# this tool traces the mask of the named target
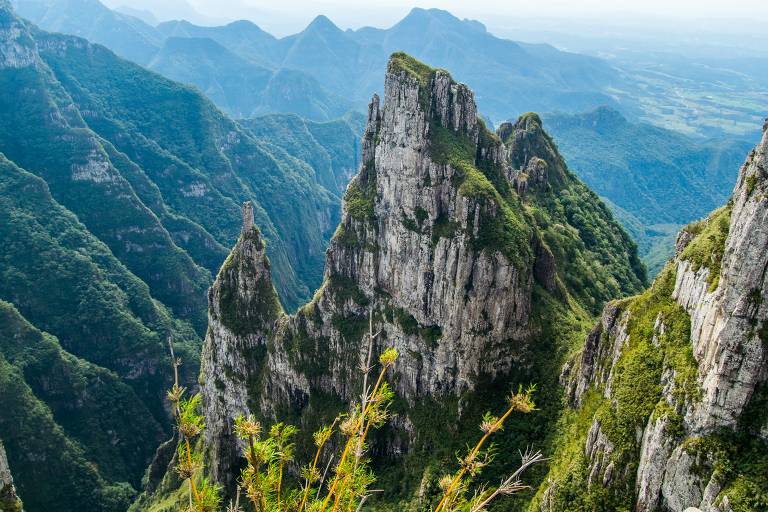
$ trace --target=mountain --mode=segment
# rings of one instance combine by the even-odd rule
[[[0,154],[0,232],[5,241],[0,252],[0,315],[2,319],[0,331],[0,400],[4,413],[0,419],[0,438],[4,441],[20,494],[25,497],[26,510],[82,510],[87,502],[90,510],[121,510],[131,499],[157,444],[165,438],[169,427],[162,402],[162,391],[169,376],[162,368],[168,359],[165,337],[172,336],[177,352],[189,365],[181,375],[185,382],[195,382],[199,339],[191,328],[175,320],[164,306],[150,296],[149,287],[118,261],[104,244],[93,237],[73,214],[54,202],[44,181],[17,167]],[[53,334],[46,334],[31,325],[19,311]]]
[[[209,39],[218,43],[237,55],[263,67],[269,67],[273,62],[271,58],[272,51],[277,42],[277,38],[266,32],[250,21],[242,20],[216,27],[199,26],[184,20],[177,20],[159,24],[156,29],[166,37]]]
[[[767,288],[765,269],[768,264],[765,193],[768,188],[768,126],[766,122],[761,143],[751,152],[741,169],[729,201],[704,220],[687,226],[677,237],[675,257],[661,272],[651,288],[641,295],[607,305],[600,320],[587,338],[584,349],[565,366],[562,377],[573,410],[565,418],[550,472],[530,510],[631,510],[643,511],[700,509],[719,512],[765,510],[768,505],[768,414],[768,334]]]
[[[341,197],[346,189],[347,185],[357,170],[360,160],[360,138],[365,126],[365,117],[353,113],[345,118],[327,122],[316,122],[304,119],[294,114],[277,114],[241,120],[241,124],[257,137],[263,138],[310,165],[315,171],[317,181],[325,188]]]
[[[405,18],[389,29],[362,29],[349,35],[363,46],[379,44],[385,56],[394,51],[402,50],[417,58],[451,70],[459,80],[466,83],[476,91],[480,109],[492,120],[497,122],[530,110],[541,111],[563,110],[572,112],[584,110],[588,105],[617,104],[614,95],[608,90],[621,84],[621,76],[602,60],[561,51],[547,45],[532,45],[512,41],[492,36],[481,23],[473,20],[460,20],[445,10],[414,8]],[[382,61],[376,71],[383,69]]]
[[[362,111],[372,91],[381,90],[381,81],[390,53],[401,50],[449,69],[477,91],[480,107],[489,118],[498,122],[529,110],[579,112],[605,104],[619,105],[625,102],[615,91],[627,87],[620,73],[600,59],[560,51],[550,46],[519,43],[492,36],[480,22],[459,19],[444,10],[415,8],[400,22],[388,29],[367,28],[343,31],[325,16],[318,16],[300,33],[277,39],[250,22],[240,21],[217,27],[201,27],[185,21],[170,21],[154,27],[120,13],[103,14],[104,7],[95,0],[14,0],[20,13],[43,28],[85,36],[123,56],[173,78],[192,83],[205,92],[214,84],[212,99],[230,115],[279,112],[294,113],[316,120],[327,120],[340,115],[339,109],[357,108]],[[284,73],[276,98],[247,100],[265,105],[257,112],[231,102],[248,91],[257,90],[242,83],[258,82],[266,69],[279,77]],[[210,47],[194,41],[173,41],[170,47],[164,45],[169,38],[209,39],[243,60],[239,60],[217,48],[212,59]],[[147,39],[155,48],[139,51],[146,43],[125,44],[129,40]],[[308,98],[308,103],[293,105],[296,98]],[[85,33],[83,27],[94,27],[100,24],[104,26]]]
[[[105,44],[123,57],[142,64],[148,62],[156,52],[162,40],[154,28],[137,18],[111,10],[97,0],[11,0],[12,6],[24,17],[32,21],[41,27],[52,32],[59,32],[78,36],[100,44]]]
[[[337,106],[364,111],[370,91],[381,91],[381,77],[391,52],[403,51],[451,71],[476,91],[480,108],[494,125],[528,111],[578,113],[607,105],[632,118],[694,136],[756,139],[754,127],[767,93],[759,80],[762,62],[754,55],[739,60],[718,58],[688,59],[669,52],[654,52],[617,45],[614,33],[599,51],[590,46],[586,51],[602,58],[560,50],[548,44],[532,44],[496,37],[477,21],[458,18],[444,10],[415,8],[403,19],[389,28],[365,28],[343,31],[325,16],[317,16],[303,31],[278,39],[246,20],[215,27],[194,25],[194,21],[170,21],[154,27],[135,18],[122,21],[90,14],[93,6],[79,4],[95,0],[28,0],[15,0],[22,14],[47,29],[82,34],[82,28],[105,24],[105,30],[91,29],[90,38],[145,66],[151,61],[125,42],[126,38],[141,39],[151,33],[156,54],[169,37],[212,39],[234,54],[274,73],[293,72],[296,80],[306,84],[306,95],[319,93],[318,100],[324,109],[312,108],[312,102],[299,103],[285,111],[289,99],[265,99],[263,113],[292,112],[316,120],[329,120],[321,114],[334,106],[325,97],[345,99]],[[217,78],[216,72],[237,76],[238,70],[211,69],[205,55],[201,55],[201,70],[195,70],[195,60],[187,60],[193,45],[179,56],[188,68],[186,80],[205,79],[192,82],[203,90]],[[516,27],[519,39],[540,41],[549,38],[563,42],[562,34],[545,31],[533,36],[540,24],[533,27]],[[233,90],[223,95],[232,99],[243,89],[232,83]],[[216,103],[231,115],[230,103]],[[713,46],[715,53],[728,50]],[[573,48],[568,43],[559,48]]]
[[[96,0],[12,0],[21,15],[47,30],[76,35],[106,46],[120,56],[147,67],[175,80],[194,85],[204,92],[227,114],[234,117],[249,117],[269,113],[294,113],[322,121],[331,120],[347,112],[353,106],[340,95],[331,93],[310,76],[298,70],[281,68],[259,58],[264,46],[258,43],[259,39],[276,40],[249,22],[237,22],[221,27],[199,27],[186,22],[167,22],[155,27],[131,15],[111,10]]]
[[[4,406],[0,422],[0,434],[7,448],[19,495],[24,496],[25,510],[63,510],[114,511],[125,510],[140,486],[141,477],[157,446],[165,439],[166,432],[132,389],[113,372],[76,357],[62,349],[57,339],[34,328],[8,303],[0,301],[0,315],[2,322],[0,333],[0,402]]]
[[[327,253],[324,281],[315,296],[293,316],[285,315],[276,297],[260,231],[254,226],[250,202],[244,206],[242,234],[220,271],[209,295],[209,328],[203,352],[203,402],[211,476],[231,491],[241,463],[231,424],[239,414],[251,412],[268,424],[278,420],[298,424],[306,433],[343,410],[360,386],[358,363],[364,348],[360,341],[371,313],[374,330],[382,329],[374,350],[393,345],[401,353],[392,382],[397,396],[395,424],[376,439],[373,449],[380,487],[397,490],[385,499],[417,503],[420,487],[434,494],[441,467],[454,463],[454,453],[474,434],[476,422],[487,408],[496,409],[508,388],[522,382],[540,382],[542,414],[534,420],[510,425],[499,446],[519,446],[524,438],[544,443],[560,408],[557,380],[560,364],[606,301],[642,290],[646,278],[634,245],[598,198],[568,170],[536,114],[528,114],[492,134],[478,117],[473,93],[444,71],[433,69],[400,52],[388,64],[383,105],[375,95],[369,107],[360,170],[346,190],[343,216]],[[175,502],[173,475],[167,475],[164,487],[146,502]],[[300,439],[296,453],[307,454],[311,446],[310,435]],[[499,461],[503,470],[514,461]]]
[[[244,118],[271,113],[297,113],[310,118],[324,120],[337,118],[350,110],[351,105],[340,97],[328,93],[317,81],[303,73],[294,70],[282,69],[276,71],[260,66],[238,56],[211,39],[170,37],[166,39],[162,47],[147,65],[148,68],[176,81],[193,84],[221,109],[235,118]]]
[[[198,92],[123,60],[104,48],[76,37],[46,33],[17,17],[6,0],[0,0],[0,237],[0,409],[0,438],[26,511],[124,511],[136,493],[159,444],[172,435],[164,394],[172,379],[167,339],[184,362],[180,378],[185,386],[196,387],[202,334],[206,331],[207,290],[238,234],[241,201],[251,200],[266,237],[282,301],[287,310],[304,301],[321,281],[323,254],[340,214],[337,195],[325,189],[316,179],[329,168],[316,168],[269,141],[269,134],[256,135],[226,117]],[[292,136],[295,149],[311,143],[311,153],[324,154],[340,170],[357,165],[352,133],[319,122],[315,136],[304,130]],[[359,129],[350,119],[340,123],[348,130]]]
[[[603,107],[581,114],[553,114],[544,116],[545,125],[573,170],[596,192],[617,207],[617,215],[639,244],[641,255],[654,276],[674,253],[674,234],[684,225],[705,216],[725,201],[743,156],[753,144],[748,142],[728,139],[710,140],[697,139],[644,123],[631,123],[614,109]]]

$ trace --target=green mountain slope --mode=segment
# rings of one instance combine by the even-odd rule
[[[206,290],[238,232],[240,201],[257,200],[257,217],[268,235],[282,299],[287,308],[305,299],[322,278],[322,256],[339,214],[338,197],[319,184],[313,162],[306,162],[269,141],[268,132],[258,137],[225,116],[197,91],[163,78],[80,38],[45,33],[16,17],[6,0],[0,0],[0,239],[0,299],[4,318],[0,330],[0,410],[0,431],[26,511],[123,511],[141,484],[142,476],[159,443],[171,435],[164,395],[171,378],[166,338],[171,337],[183,362],[182,378],[187,386],[197,385],[200,337],[205,328]],[[296,152],[304,142],[344,169],[356,164],[354,122],[344,121],[337,141],[334,123],[316,140],[306,128],[293,138]]]
[[[13,380],[13,386],[3,384],[2,409],[9,412],[0,418],[0,438],[4,438],[19,489],[28,510],[79,510],[92,490],[96,496],[89,510],[120,510],[120,504],[107,506],[116,491],[122,504],[134,492],[158,442],[168,435],[168,423],[163,404],[163,390],[168,384],[166,335],[174,338],[177,352],[189,363],[182,376],[187,383],[195,382],[199,340],[192,329],[174,320],[166,309],[150,296],[148,287],[121,264],[104,244],[95,239],[76,218],[53,200],[44,181],[18,168],[0,154],[0,234],[5,241],[0,248],[0,300],[16,304],[18,309],[3,301],[0,344],[4,378]],[[22,318],[21,314],[58,338],[43,334]]]
[[[578,353],[564,366],[561,379],[569,407],[562,416],[553,450],[550,470],[528,511],[633,510],[637,511],[700,510],[749,512],[766,510],[768,499],[768,321],[766,278],[768,235],[766,228],[768,176],[768,123],[764,123],[762,141],[748,153],[728,201],[705,219],[686,226],[677,238],[675,254],[648,289],[641,294],[608,304]]]
[[[603,107],[591,112],[577,115],[555,114],[545,116],[545,123],[571,167],[593,190],[616,206],[617,215],[639,243],[641,254],[654,276],[672,254],[674,237],[680,226],[705,216],[727,198],[744,154],[750,149],[750,143],[745,141],[696,139],[644,123],[631,123],[614,110]]]
[[[10,303],[0,301],[0,400],[3,410],[0,420],[0,436],[5,444],[19,495],[24,497],[25,510],[124,511],[139,485],[139,480],[157,445],[165,438],[165,432],[131,389],[114,373],[84,361],[62,350],[56,338],[33,328]]]
[[[336,199],[313,180],[312,172],[277,153],[224,116],[196,91],[159,77],[121,59],[105,49],[71,37],[36,33],[42,50],[41,56],[55,75],[55,82],[47,82],[46,74],[24,70],[18,80],[36,79],[46,86],[28,89],[38,95],[55,88],[65,105],[74,101],[80,108],[73,116],[96,145],[104,138],[133,163],[132,180],[139,189],[118,194],[119,198],[135,195],[136,208],[166,218],[156,200],[158,190],[167,209],[188,218],[198,226],[169,219],[168,226],[155,227],[158,232],[170,229],[169,252],[176,241],[187,248],[198,264],[215,271],[222,258],[221,244],[230,244],[238,233],[230,227],[239,216],[238,204],[248,198],[256,199],[259,218],[271,243],[271,256],[280,276],[278,288],[289,309],[305,299],[317,282],[325,242],[317,211],[332,219],[337,210]],[[6,134],[2,147],[8,156],[32,172],[42,167],[42,162],[30,158],[34,145],[58,140],[54,131],[38,120],[35,125],[18,102],[11,104],[12,87],[8,87],[8,116],[16,116],[17,129]],[[97,216],[102,223],[119,213],[125,217],[113,221],[121,229],[129,214],[109,201],[93,202],[86,207],[75,188],[54,169],[45,176],[59,180],[63,203],[80,214]],[[187,293],[196,300],[195,314],[200,311],[207,279],[198,279],[197,288],[171,282],[168,295],[178,300]],[[109,173],[119,174],[107,154],[113,150],[101,148],[97,151]],[[34,138],[17,137],[18,127],[43,130]],[[50,148],[51,166],[60,165],[61,148]],[[116,187],[91,180],[79,185],[84,189]],[[126,257],[136,256],[138,265],[147,260],[146,255],[126,250]],[[89,163],[90,148],[77,153],[84,166]],[[161,278],[174,279],[178,272],[171,271],[156,274]],[[36,96],[29,99],[30,109],[38,108],[41,102]],[[114,179],[131,188],[128,178],[121,174]],[[122,156],[123,168],[132,167]],[[109,245],[118,254],[119,243]],[[131,267],[138,275],[145,269]],[[144,227],[133,232],[144,235]],[[55,194],[60,190],[50,183]]]
[[[129,269],[149,284],[153,294],[174,310],[178,315],[189,319],[201,329],[205,321],[201,315],[205,289],[210,278],[209,274],[199,267],[177,246],[152,212],[135,193],[129,183],[115,168],[97,135],[89,130],[73,101],[45,64],[40,61],[31,32],[8,11],[0,8],[0,24],[11,33],[9,40],[0,42],[6,52],[15,47],[31,61],[26,65],[7,65],[0,70],[0,149],[9,159],[46,180],[55,199],[75,213],[91,232],[104,241]]]
[[[75,3],[71,0],[10,0],[14,8],[21,12],[24,17],[51,31],[75,35],[98,43],[107,44],[125,58],[141,63],[147,63],[156,52],[163,39],[154,28],[135,17],[119,13],[108,8],[97,0],[79,0]]]
[[[503,141],[512,146],[511,165],[521,173],[512,182],[518,194],[530,198],[531,212],[545,242],[552,251],[561,270],[560,276],[571,294],[593,314],[597,314],[606,300],[641,290],[646,284],[645,270],[638,257],[635,244],[617,222],[607,207],[567,166],[550,135],[544,131],[540,116],[530,113],[523,116],[513,125],[505,123],[500,126],[498,132]]]
[[[358,167],[360,158],[359,140],[363,130],[364,120],[361,115],[352,114],[347,118],[329,122],[316,122],[303,119],[295,115],[272,115],[242,120],[241,124],[257,137],[280,147],[293,156],[309,164],[315,171],[317,181],[328,190],[341,196]]]

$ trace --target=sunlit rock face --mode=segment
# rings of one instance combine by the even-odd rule
[[[720,455],[712,452],[712,438],[726,439],[736,435],[768,440],[768,412],[759,405],[765,401],[765,385],[768,375],[768,312],[765,302],[768,291],[768,197],[767,171],[768,133],[764,128],[763,139],[750,154],[742,167],[729,203],[706,221],[686,228],[676,239],[676,256],[662,275],[672,276],[669,297],[679,306],[690,327],[688,340],[692,361],[688,367],[694,374],[684,378],[685,365],[667,359],[663,361],[659,379],[660,401],[644,426],[639,424],[636,434],[639,450],[632,459],[637,471],[620,473],[610,462],[615,443],[605,433],[600,418],[594,418],[584,451],[589,466],[590,484],[632,488],[636,511],[683,511],[695,506],[706,512],[731,510],[727,476],[713,469]],[[594,387],[619,410],[623,400],[614,393],[621,357],[637,340],[628,335],[636,311],[632,300],[606,306],[602,319],[589,336],[579,360],[567,366],[563,376],[572,404],[581,405],[588,390]],[[672,320],[660,312],[654,324],[651,342],[658,348]],[[687,380],[695,389],[682,392],[680,383]]]
[[[376,441],[373,453],[390,457],[405,455],[423,427],[413,411],[426,399],[445,404],[454,423],[466,405],[462,400],[483,385],[499,389],[493,400],[503,401],[519,368],[531,365],[527,357],[543,328],[533,321],[534,295],[539,292],[568,311],[570,290],[564,283],[561,267],[530,212],[541,194],[551,194],[554,187],[578,187],[581,194],[587,190],[566,168],[536,114],[529,114],[492,134],[479,119],[473,93],[443,70],[434,70],[402,54],[395,54],[388,65],[383,98],[372,97],[362,144],[362,165],[346,191],[343,217],[327,251],[323,285],[312,300],[292,316],[285,315],[274,300],[269,267],[246,207],[243,233],[210,292],[209,328],[204,351],[202,373],[208,436],[215,479],[231,488],[240,463],[239,448],[231,432],[237,415],[249,412],[269,422],[289,418],[307,428],[346,408],[360,390],[360,361],[368,347],[363,337],[370,327],[382,333],[376,340],[374,351],[393,345],[400,353],[392,383],[402,408],[392,422],[395,429]],[[617,254],[629,276],[629,290],[638,292],[645,277],[630,267],[637,257],[632,245],[595,196],[590,195],[612,235],[627,242]],[[617,279],[605,279],[608,299],[620,295]],[[518,191],[514,183],[528,180],[524,193]],[[565,226],[570,237],[578,237],[579,230]]]

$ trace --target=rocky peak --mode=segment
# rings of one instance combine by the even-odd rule
[[[341,33],[342,31],[326,16],[321,14],[315,17],[305,29],[306,32],[320,32]]]
[[[221,483],[232,484],[239,458],[230,427],[236,415],[249,410],[265,418],[280,420],[279,411],[296,410],[300,421],[312,423],[331,410],[342,410],[359,389],[359,361],[366,349],[362,337],[372,314],[375,330],[382,330],[376,350],[393,345],[401,355],[395,369],[394,386],[404,408],[398,420],[399,430],[378,449],[386,454],[406,452],[427,425],[414,411],[424,399],[447,403],[452,422],[457,421],[464,407],[463,400],[484,385],[506,390],[514,379],[513,368],[523,366],[542,329],[532,318],[534,286],[538,280],[552,299],[568,307],[568,292],[558,275],[559,264],[505,173],[509,148],[479,120],[473,94],[465,85],[454,82],[447,72],[429,67],[400,52],[389,59],[382,103],[376,95],[369,105],[361,169],[346,191],[342,219],[327,251],[324,283],[313,300],[289,317],[278,308],[264,308],[262,304],[273,304],[268,268],[259,239],[245,231],[218,276],[210,294],[210,326],[204,350],[204,391],[209,443],[213,448],[214,474]],[[533,133],[520,139],[528,141],[530,173],[542,172],[534,158],[534,126],[523,118],[518,129]],[[317,396],[331,400],[318,410]],[[628,270],[628,261],[617,264]]]
[[[263,357],[267,339],[277,322],[284,314],[272,282],[269,261],[266,255],[266,246],[258,229],[254,224],[253,204],[247,200],[242,207],[243,226],[239,240],[223,265],[209,293],[208,329],[201,361],[201,373],[204,378],[202,394],[206,404],[207,441],[212,453],[212,473],[219,482],[234,483],[236,469],[232,463],[240,456],[232,430],[235,417],[250,411],[247,384],[258,372],[259,356]]]
[[[254,213],[253,204],[251,201],[247,201],[243,204],[242,211],[242,225],[241,234],[246,235],[250,233],[254,228]]]
[[[270,329],[282,311],[277,295],[272,284],[269,259],[266,255],[266,246],[259,230],[254,224],[254,214],[252,201],[246,201],[242,208],[243,225],[240,238],[219,272],[215,283],[209,292],[209,299],[212,309],[209,313],[235,333],[242,334],[255,333]]]
[[[476,141],[478,126],[477,110],[473,93],[466,85],[455,82],[447,71],[431,68],[404,53],[400,52],[392,55],[389,61],[385,83],[385,104],[390,117],[386,120],[390,122],[416,117],[425,123],[425,131],[413,141],[424,143],[424,136],[428,135],[429,123],[435,123],[442,127],[465,134],[472,140]],[[392,123],[392,132],[398,132],[398,126]]]

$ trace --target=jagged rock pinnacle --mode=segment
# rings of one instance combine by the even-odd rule
[[[250,201],[244,201],[242,208],[242,233],[244,234],[248,233],[253,229],[254,225],[254,212],[253,203]]]
[[[567,174],[553,145],[532,115],[510,129],[523,132],[509,148],[479,120],[472,90],[452,80],[448,72],[428,66],[401,52],[389,60],[382,99],[374,95],[369,105],[359,173],[346,190],[342,220],[328,248],[323,284],[312,300],[291,317],[271,308],[273,293],[257,229],[241,237],[219,275],[210,295],[210,326],[203,355],[207,445],[211,448],[213,479],[224,485],[232,485],[239,469],[240,459],[231,426],[238,414],[249,412],[281,422],[278,411],[295,410],[308,417],[324,413],[316,408],[317,396],[345,402],[359,394],[359,360],[365,347],[360,341],[372,311],[375,330],[386,332],[386,344],[405,355],[397,362],[395,390],[406,406],[399,420],[415,426],[400,433],[402,446],[410,444],[420,427],[411,408],[426,397],[458,396],[475,391],[481,383],[495,381],[505,388],[527,345],[540,334],[531,316],[536,283],[567,307],[568,291],[558,275],[562,248],[550,249],[521,202],[539,200],[533,192],[523,199],[513,191],[509,155],[515,155],[538,193],[548,192],[548,177],[559,172],[570,187],[583,187]],[[394,453],[400,445],[393,442],[382,450]],[[244,230],[252,222],[244,207]]]

